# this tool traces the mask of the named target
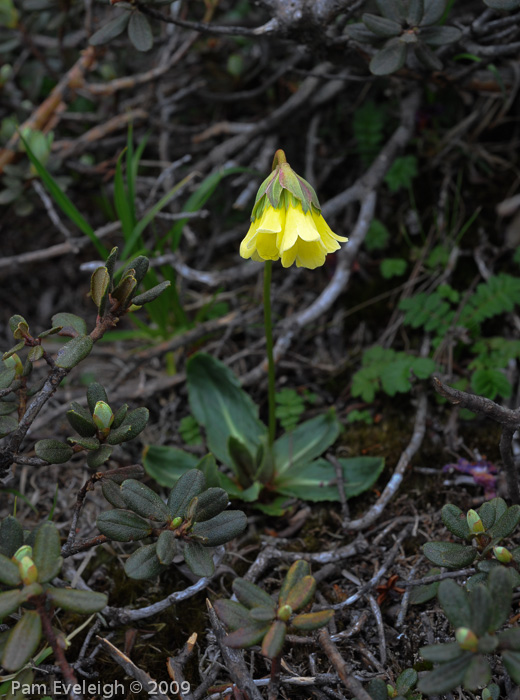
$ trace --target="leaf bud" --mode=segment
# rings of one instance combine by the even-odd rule
[[[283,621],[286,622],[288,621],[293,612],[291,606],[287,605],[282,605],[278,610],[277,615],[278,619]]]
[[[29,585],[37,581],[38,573],[37,569],[32,558],[32,548],[28,545],[24,545],[16,551],[12,558],[18,566],[20,576],[24,585]]]
[[[502,546],[493,546],[493,552],[497,560],[504,564],[507,564],[511,562],[513,558],[513,556],[510,551],[506,548]]]
[[[109,405],[105,402],[100,400],[96,403],[93,415],[93,420],[96,426],[101,433],[106,436],[109,432],[114,419],[114,415]]]
[[[471,533],[476,535],[485,532],[485,528],[482,521],[480,517],[476,511],[471,508],[467,513],[467,522]]]
[[[474,652],[478,651],[478,638],[472,630],[468,628],[462,627],[456,628],[455,636],[456,640],[460,647],[462,649]]]

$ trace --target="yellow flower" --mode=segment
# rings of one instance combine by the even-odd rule
[[[295,261],[297,266],[312,269],[324,265],[326,254],[340,249],[339,241],[345,242],[348,239],[332,232],[320,212],[313,207],[305,213],[299,202],[293,205],[276,209],[267,205],[261,217],[253,222],[240,247],[240,255],[245,258],[251,258],[256,261],[277,260],[281,258],[283,267],[290,267]]]
[[[338,241],[345,242],[347,238],[333,233],[321,214],[317,197],[311,186],[302,178],[295,173],[286,162],[282,151],[277,151],[273,173],[264,181],[259,190],[251,219],[252,223],[240,247],[240,255],[246,259],[251,258],[256,261],[281,260],[283,267],[290,267],[295,261],[297,266],[313,269],[324,264],[327,253],[332,253],[340,248]]]

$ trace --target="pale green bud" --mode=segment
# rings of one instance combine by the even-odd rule
[[[277,616],[279,620],[286,622],[288,621],[293,612],[291,606],[287,605],[283,605],[278,609]]]
[[[502,546],[493,546],[493,552],[497,560],[502,563],[506,564],[512,561],[513,557],[510,551],[506,548]]]
[[[93,416],[93,420],[97,428],[103,435],[107,435],[114,419],[114,415],[109,405],[103,401],[98,401],[95,406]]]
[[[456,640],[459,645],[461,649],[468,650],[474,652],[478,651],[478,638],[472,630],[464,627],[461,627],[456,629],[455,636]]]
[[[471,508],[467,513],[467,522],[471,533],[475,534],[479,534],[485,532],[485,529],[482,521],[480,517],[476,511]]]

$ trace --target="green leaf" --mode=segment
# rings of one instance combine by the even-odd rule
[[[93,302],[98,309],[99,316],[103,316],[105,308],[107,297],[110,287],[111,281],[109,273],[105,266],[101,266],[95,270],[91,277],[90,292]]]
[[[307,606],[313,598],[316,589],[317,583],[313,576],[309,575],[304,577],[293,585],[288,592],[286,599],[286,604],[290,606],[294,612],[295,612]]]
[[[461,545],[456,543],[444,542],[427,542],[422,548],[424,554],[432,563],[453,569],[461,568],[471,565],[477,555],[477,551],[474,547]]]
[[[9,558],[12,557],[22,544],[24,539],[23,530],[21,526],[14,516],[9,515],[0,522],[0,553]]]
[[[129,479],[123,482],[121,486],[121,496],[125,501],[128,508],[143,517],[154,521],[165,522],[170,519],[170,511],[157,493],[137,480]]]
[[[80,213],[72,202],[62,190],[54,179],[34,154],[21,133],[20,138],[24,145],[28,156],[46,188],[52,197],[54,201],[77,227],[90,239],[99,254],[105,259],[108,252],[99,240],[92,228]]]
[[[207,487],[222,487],[221,480],[221,475],[218,469],[214,456],[211,454],[206,454],[196,465],[196,469],[200,470],[204,475]]]
[[[215,601],[214,608],[221,621],[231,630],[235,630],[241,627],[244,627],[251,623],[251,619],[248,613],[248,609],[241,604],[231,600],[225,600],[221,599]]]
[[[334,610],[324,610],[316,612],[300,614],[291,620],[291,627],[300,631],[312,631],[320,628],[328,624],[334,616]]]
[[[326,500],[339,501],[338,487],[334,484],[336,480],[336,471],[332,464],[326,460],[320,459],[304,466],[297,467],[293,466],[285,472],[281,478],[275,480],[276,490],[280,493],[309,501],[321,501]],[[384,459],[375,457],[356,457],[352,458],[342,458],[338,460],[342,467],[346,498],[351,498],[360,494],[372,487],[383,470],[384,466]]]
[[[90,354],[93,346],[93,339],[88,335],[82,335],[71,339],[66,345],[59,350],[55,360],[56,366],[65,369],[70,369],[78,364]]]
[[[219,514],[220,512],[224,511],[228,504],[229,500],[227,492],[223,489],[216,487],[208,489],[200,494],[197,498],[197,503],[194,514],[194,519],[196,522],[200,522],[208,520]]]
[[[126,502],[122,499],[121,493],[120,486],[110,479],[102,480],[102,486],[101,486],[103,495],[108,502],[116,508],[126,510]]]
[[[487,631],[490,631],[490,626],[492,615],[491,602],[491,598],[488,590],[484,584],[479,584],[470,592],[471,621],[468,626],[478,637],[482,637]]]
[[[253,456],[244,443],[234,436],[232,434],[229,438],[227,447],[230,458],[230,465],[234,473],[242,486],[246,488],[250,485],[255,476],[256,466]]]
[[[224,639],[224,643],[231,648],[245,648],[252,646],[261,642],[268,631],[271,625],[260,622],[251,621],[247,627],[242,627],[232,632]]]
[[[136,49],[141,52],[149,51],[153,46],[153,36],[151,27],[149,22],[145,15],[138,11],[134,10],[131,15],[128,26],[128,36],[131,42]]]
[[[512,587],[510,577],[507,569],[501,566],[497,566],[491,570],[488,580],[488,585],[491,601],[491,619],[489,625],[490,630],[494,631],[500,628],[508,619],[511,611],[512,593]]]
[[[388,75],[401,69],[405,63],[406,57],[406,45],[397,37],[388,41],[383,48],[376,53],[371,60],[369,66],[370,72],[374,75]]]
[[[273,449],[273,455],[276,473],[276,482],[289,469],[297,469],[308,464],[318,457],[334,443],[339,434],[340,426],[333,409],[299,425],[293,432],[285,434],[274,442]]]
[[[17,429],[18,425],[18,420],[13,416],[0,416],[0,437],[3,437]]]
[[[245,529],[247,525],[247,519],[245,515],[242,511],[228,510],[217,515],[209,520],[195,524],[191,529],[190,533],[198,538],[202,538],[205,546],[209,546],[213,547],[226,543],[241,534]]]
[[[514,683],[520,684],[520,651],[503,651],[501,654],[501,658],[504,665],[507,671]]]
[[[444,524],[451,533],[464,540],[469,534],[469,527],[467,521],[466,514],[459,508],[452,504],[445,504],[441,511],[441,517]]]
[[[34,611],[26,611],[21,618],[10,632],[2,656],[1,663],[5,670],[12,672],[19,670],[33,655],[37,648],[41,638],[42,628],[40,616]]]
[[[93,437],[96,433],[96,427],[89,412],[82,406],[74,401],[70,404],[70,408],[67,412],[66,417],[71,427],[82,437]]]
[[[462,35],[461,30],[455,27],[449,26],[435,26],[433,27],[428,27],[421,30],[420,35],[421,39],[427,44],[435,47],[449,44],[458,41]]]
[[[69,588],[57,588],[49,587],[47,590],[47,595],[52,601],[55,607],[60,607],[64,609],[88,615],[101,611],[106,607],[108,600],[107,595],[103,593]]]
[[[132,554],[127,560],[124,566],[126,574],[131,578],[138,580],[146,579],[157,576],[165,567],[160,562],[156,553],[156,543],[141,547]]]
[[[52,316],[52,326],[55,327],[61,326],[60,335],[87,335],[87,325],[84,319],[74,314],[65,312],[60,312]]]
[[[17,589],[8,591],[0,592],[0,621],[18,609],[18,608],[24,600],[23,593]],[[17,585],[5,581],[6,576],[3,577],[2,582],[8,585]],[[17,569],[16,565],[10,562]],[[16,582],[20,584],[20,579]]]
[[[512,387],[506,376],[498,369],[478,369],[472,374],[471,381],[472,390],[476,393],[493,400],[499,395],[506,399],[511,397],[512,393]]]
[[[35,445],[35,452],[37,456],[52,464],[59,464],[67,462],[71,458],[74,453],[73,448],[66,444],[53,439],[46,439],[38,441]]]
[[[305,577],[310,576],[311,572],[310,566],[308,562],[304,560],[297,560],[290,567],[283,581],[278,600],[278,605],[282,606],[287,604],[287,598],[293,586],[294,586]]]
[[[0,582],[8,586],[16,586],[21,583],[21,579],[18,566],[9,558],[1,553],[0,556]],[[0,618],[3,616],[1,613]]]
[[[97,516],[96,524],[100,532],[109,538],[118,541],[125,542],[143,539],[150,535],[152,529],[149,523],[138,515],[129,511],[116,509],[111,511],[102,512]]]
[[[418,605],[428,601],[437,596],[438,589],[440,582],[432,582],[432,583],[419,586],[414,586],[411,591],[409,601],[411,605]],[[427,572],[426,576],[433,576],[440,573],[440,568],[432,568]]]
[[[115,429],[111,430],[106,440],[108,444],[113,445],[128,441],[134,438],[142,432],[146,426],[149,418],[149,410],[143,406],[127,413],[120,427]]]
[[[368,692],[372,700],[388,700],[389,696],[387,686],[383,680],[379,678],[375,678],[370,681],[368,685]]]
[[[420,23],[421,26],[426,26],[436,24],[441,20],[446,9],[446,0],[430,0],[425,3],[423,18]]]
[[[61,569],[62,563],[60,539],[59,533],[55,525],[51,522],[45,522],[38,528],[33,549],[33,560],[38,572],[38,581],[41,583],[46,583],[50,581],[58,575]]]
[[[171,488],[176,484],[182,474],[198,466],[199,459],[194,455],[177,448],[165,446],[148,445],[144,447],[142,460],[144,467],[147,473],[160,485]]]
[[[155,286],[139,295],[132,298],[132,303],[139,306],[149,303],[153,301],[159,297],[167,288],[171,286],[171,282],[167,280]]]
[[[418,171],[417,166],[417,158],[411,154],[407,156],[401,156],[395,159],[385,177],[385,181],[393,194],[403,188],[409,188],[413,180],[417,175]]]
[[[516,505],[516,504],[507,509],[507,510],[494,524],[489,530],[487,534],[493,538],[502,538],[510,536],[518,525],[520,521],[520,505]]]
[[[97,469],[109,459],[113,450],[113,447],[106,445],[101,445],[99,448],[91,452],[87,456],[87,465],[92,468]]]
[[[190,569],[195,575],[203,577],[209,577],[213,575],[214,571],[214,565],[211,550],[206,549],[200,542],[191,541],[186,544],[183,552],[186,563]]]
[[[381,262],[380,267],[381,275],[386,279],[391,279],[391,278],[403,275],[406,271],[407,265],[407,261],[401,258],[386,258]]]
[[[243,605],[250,609],[257,607],[272,607],[274,610],[275,604],[272,598],[265,591],[255,584],[242,578],[236,578],[232,583],[233,590],[239,602]]]
[[[99,46],[108,43],[113,39],[120,35],[125,30],[130,18],[130,13],[126,10],[118,16],[108,22],[90,37],[89,44],[93,46]]]
[[[414,27],[418,26],[423,18],[424,12],[424,0],[409,0],[408,7],[407,19],[409,26]]]
[[[407,668],[399,675],[396,681],[396,689],[399,694],[405,695],[414,688],[417,683],[418,679],[418,675],[416,670],[412,668]]]
[[[392,37],[396,37],[400,35],[402,30],[401,24],[397,21],[384,17],[382,17],[368,13],[364,13],[361,18],[363,23],[368,29],[379,37],[389,38]]]
[[[263,640],[262,647],[262,654],[268,658],[273,659],[280,654],[284,643],[287,630],[286,624],[280,620],[277,620],[273,622]]]
[[[250,452],[255,453],[260,441],[261,436],[266,434],[267,430],[265,426],[258,418],[258,408],[251,399],[241,388],[236,376],[224,364],[207,354],[200,353],[188,360],[187,369],[189,400],[192,412],[197,420],[206,430],[208,446],[217,459],[229,465],[228,441],[230,436],[234,436],[247,446]]]
[[[156,547],[157,556],[161,564],[168,565],[171,563],[178,552],[178,539],[172,530],[164,530],[159,536],[157,542],[157,549]]]
[[[390,238],[390,233],[387,227],[379,219],[373,219],[371,223],[364,241],[364,245],[369,252],[380,250],[383,250],[387,245]]]
[[[205,490],[205,481],[203,473],[196,469],[192,469],[181,476],[170,493],[168,499],[168,509],[171,517],[186,517],[190,504],[193,499]]]
[[[452,690],[462,683],[466,672],[473,656],[472,652],[466,652],[465,654],[453,660],[443,664],[433,671],[427,674],[420,679],[417,687],[420,692],[430,695],[444,694]],[[421,656],[424,649],[420,650]]]
[[[463,681],[464,688],[474,691],[488,683],[491,678],[491,670],[488,662],[482,654],[474,655],[465,673]]]
[[[450,579],[446,579],[439,584],[438,595],[438,599],[448,619],[454,628],[464,627],[471,628],[472,616],[472,610],[469,598],[467,592],[460,586]]]

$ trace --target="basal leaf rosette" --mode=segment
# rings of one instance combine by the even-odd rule
[[[334,233],[324,220],[316,193],[310,184],[294,172],[287,162],[283,150],[278,150],[275,155],[272,172],[259,188],[251,217],[251,226],[240,247],[240,255],[247,259],[251,258],[258,262],[281,259],[282,265],[289,268],[295,261],[297,266],[312,269],[323,265],[327,254],[340,249],[339,242],[346,242],[347,238]]]
[[[215,487],[207,488],[204,474],[195,468],[182,474],[171,492],[166,503],[152,489],[133,479],[126,479],[119,488],[114,484],[102,493],[117,509],[101,513],[97,519],[98,530],[110,539],[122,542],[142,541],[152,537],[157,540],[139,547],[125,562],[125,571],[130,578],[144,579],[156,576],[168,567],[177,555],[181,555],[193,573],[199,576],[210,576],[214,573],[213,548],[229,541],[243,532],[248,521],[242,511],[226,510],[229,499],[225,490]]]
[[[225,639],[226,645],[232,648],[245,648],[261,643],[263,656],[272,659],[280,655],[286,635],[289,629],[296,631],[312,631],[324,626],[330,621],[334,614],[333,610],[323,610],[316,612],[298,613],[311,603],[316,589],[316,581],[310,573],[309,563],[298,559],[290,568],[282,585],[277,602],[271,596],[254,584],[246,580],[238,578],[233,582],[233,590],[238,602],[230,600],[217,600],[214,606],[216,613],[231,631]]]

